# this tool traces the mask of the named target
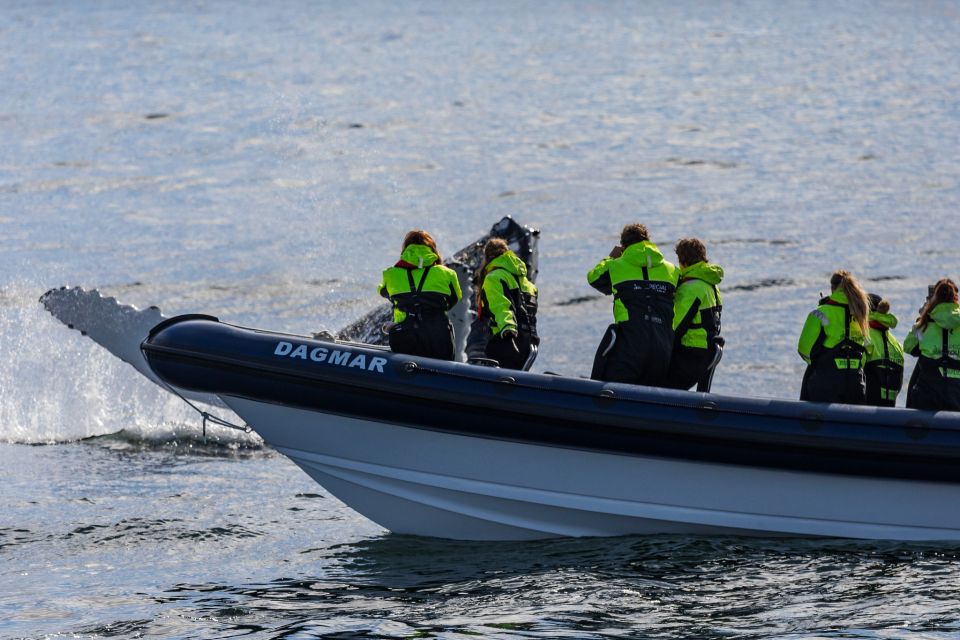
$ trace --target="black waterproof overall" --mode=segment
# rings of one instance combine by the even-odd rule
[[[392,326],[388,332],[389,345],[393,352],[446,360],[454,360],[454,337],[452,327],[446,315],[447,303],[442,295],[429,292],[423,294],[422,289],[431,267],[427,266],[423,271],[419,284],[415,285],[411,269],[406,271],[411,293],[397,297],[397,308],[407,314],[403,321]]]
[[[625,281],[617,284],[615,298],[620,300],[627,310],[628,320],[610,325],[602,339],[596,353],[591,378],[605,381],[664,387],[667,382],[674,339],[674,332],[672,327],[674,286],[669,282],[649,280],[648,269],[643,267],[643,280]]]
[[[866,404],[874,406],[882,406],[891,407],[895,406],[897,395],[902,387],[904,367],[892,361],[889,354],[889,345],[887,335],[888,329],[883,327],[880,331],[883,343],[883,357],[866,363],[864,369],[866,384]]]
[[[709,391],[712,383],[713,372],[721,354],[725,340],[720,336],[722,304],[706,309],[699,309],[700,300],[695,300],[683,321],[679,324],[675,332],[675,343],[671,358],[668,384],[670,388],[689,390],[695,383],[698,391]],[[686,332],[694,329],[704,329],[707,335],[707,348],[683,346],[681,340]],[[699,310],[701,320],[698,324],[691,322]],[[717,286],[712,284],[717,301],[720,299]]]
[[[811,351],[812,364],[807,367],[802,384],[800,400],[861,405],[866,402],[866,385],[863,367],[866,348],[850,339],[850,312],[848,307],[844,306],[844,338],[835,346],[827,348],[822,345],[825,335],[822,331],[817,343]]]
[[[949,331],[940,326],[942,337],[942,353],[939,359],[930,358],[921,355],[918,359],[917,367],[908,389],[907,407],[911,408],[935,411],[960,411],[960,361],[949,354]]]

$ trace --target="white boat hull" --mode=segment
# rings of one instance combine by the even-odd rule
[[[397,533],[472,540],[520,540],[567,536],[614,536],[634,534],[718,534],[764,536],[815,536],[922,541],[960,539],[960,484],[852,476],[616,454],[461,435],[343,416],[223,395],[223,400],[267,441],[347,505],[382,526]]]

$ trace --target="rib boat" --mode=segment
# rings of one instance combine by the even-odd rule
[[[233,326],[209,316],[189,315],[166,319],[151,330],[141,348],[152,373],[175,389],[217,396],[270,444],[351,508],[393,532],[465,540],[520,540],[567,536],[614,536],[632,534],[711,534],[765,536],[816,536],[913,541],[960,539],[960,414],[744,398],[634,386],[393,354],[387,348],[334,339],[324,340]]]

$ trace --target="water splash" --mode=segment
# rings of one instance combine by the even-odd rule
[[[175,437],[201,437],[201,424],[195,413],[179,400],[144,379],[129,365],[118,360],[88,339],[62,325],[46,313],[37,300],[44,287],[19,283],[0,289],[0,442],[37,444],[67,442],[120,432],[149,441],[163,441]],[[208,436],[222,441],[257,442],[257,437],[221,428],[208,428]]]

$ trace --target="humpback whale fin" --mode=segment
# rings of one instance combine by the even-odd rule
[[[115,356],[131,365],[140,373],[162,388],[168,389],[154,374],[141,353],[140,346],[153,327],[166,319],[157,306],[142,309],[121,303],[112,297],[105,297],[95,289],[87,290],[80,287],[62,287],[46,291],[39,300],[48,312],[72,329],[76,329],[102,346]],[[446,264],[457,272],[465,296],[449,315],[454,326],[458,353],[461,361],[468,343],[483,339],[481,323],[476,322],[472,278],[482,259],[483,244],[491,237],[503,237],[522,260],[526,262],[532,280],[536,276],[538,230],[520,225],[506,216],[491,228],[490,232],[455,254]],[[385,337],[381,331],[382,324],[392,318],[390,304],[383,304],[336,333],[336,339],[371,344],[385,344]],[[214,394],[180,391],[187,398],[218,406],[225,406]]]
[[[116,357],[131,365],[141,374],[166,390],[166,385],[153,373],[140,351],[140,345],[151,329],[166,318],[156,306],[140,309],[134,306],[122,304],[113,297],[104,297],[97,289],[89,290],[78,287],[62,287],[45,292],[39,299],[47,311],[70,328],[79,331],[99,344]],[[183,391],[183,395],[191,399],[218,406],[225,406],[215,395]]]

